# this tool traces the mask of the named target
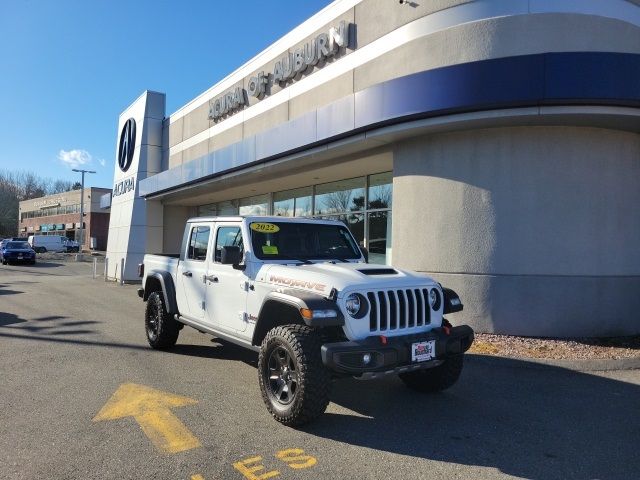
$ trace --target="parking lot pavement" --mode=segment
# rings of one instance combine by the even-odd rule
[[[640,371],[627,371],[590,374],[514,360],[469,356],[459,384],[441,395],[425,396],[409,392],[395,377],[367,383],[349,379],[335,382],[329,411],[315,423],[295,430],[272,421],[262,402],[257,381],[256,354],[184,328],[173,352],[155,352],[147,346],[143,328],[143,304],[132,287],[91,279],[91,264],[50,260],[31,266],[2,266],[0,270],[0,479],[202,479],[430,478],[632,479],[640,473]]]

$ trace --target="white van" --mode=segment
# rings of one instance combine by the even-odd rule
[[[28,242],[37,253],[43,253],[48,251],[57,252],[67,252],[67,248],[66,244],[67,240],[66,236],[56,235],[37,235],[28,237]]]

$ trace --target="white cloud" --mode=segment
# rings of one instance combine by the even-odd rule
[[[64,150],[60,150],[58,154],[58,159],[64,164],[73,168],[75,168],[86,165],[90,165],[93,161],[93,157],[88,151],[80,149],[75,149],[68,151]]]
[[[104,167],[106,163],[105,159],[99,159],[98,161],[101,166]]]

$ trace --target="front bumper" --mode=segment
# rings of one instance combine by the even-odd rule
[[[2,259],[8,262],[6,263],[30,263],[34,261],[35,259],[35,255],[28,256],[24,255],[20,258],[16,255],[5,255]]]
[[[470,348],[474,338],[474,333],[471,327],[464,325],[448,329],[437,328],[425,333],[383,338],[378,336],[370,337],[361,341],[353,341],[330,343],[324,344],[321,348],[322,361],[326,367],[338,373],[356,376],[374,377],[383,373],[398,373],[411,370],[435,367],[441,364],[446,358],[464,353]],[[412,344],[419,342],[423,342],[435,340],[435,357],[427,361],[417,362],[412,361]],[[364,354],[369,354],[370,362],[365,365],[363,359]]]

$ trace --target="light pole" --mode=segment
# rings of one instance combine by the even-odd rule
[[[85,173],[97,173],[93,171],[81,169],[71,169],[75,172],[80,172],[82,176],[81,183],[80,221],[78,229],[78,237],[79,251],[76,257],[77,262],[82,260],[82,254],[84,222],[84,179]]]

